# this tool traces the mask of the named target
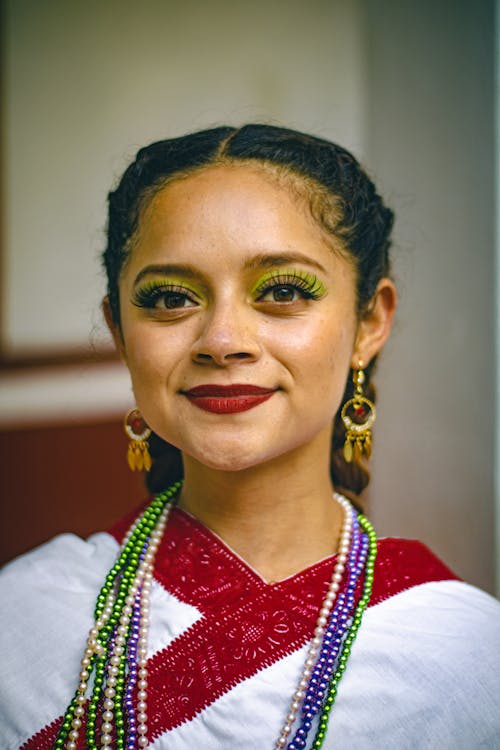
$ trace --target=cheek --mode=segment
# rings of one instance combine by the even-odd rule
[[[171,334],[166,337],[166,330],[158,326],[148,326],[136,325],[124,330],[125,352],[127,364],[135,388],[145,383],[165,382],[172,369],[179,360],[179,353],[177,337]]]
[[[309,395],[316,396],[315,401],[328,403],[333,413],[337,410],[344,392],[354,345],[356,327],[354,321],[348,319],[337,325],[332,325],[331,318],[325,317],[320,320],[316,326],[299,330],[290,339],[288,354],[292,375],[308,389]]]
[[[290,345],[297,354],[297,359],[302,361],[305,365],[308,360],[312,364],[322,364],[322,370],[334,370],[339,368],[343,371],[345,361],[350,362],[350,357],[353,349],[355,336],[355,327],[351,320],[341,321],[338,325],[333,325],[330,319],[326,316],[316,321],[315,326],[306,326],[297,330],[289,339]]]

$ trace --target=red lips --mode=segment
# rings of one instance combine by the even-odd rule
[[[219,385],[207,384],[195,387],[182,393],[195,405],[205,411],[221,414],[227,414],[236,413],[248,410],[266,401],[275,393],[276,389],[263,388],[258,386],[245,384]]]

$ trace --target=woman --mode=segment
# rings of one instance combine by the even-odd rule
[[[2,748],[97,747],[213,748],[469,748],[498,746],[498,602],[461,582],[420,543],[389,539],[377,542],[372,528],[339,491],[355,499],[365,486],[375,411],[370,377],[373,365],[389,334],[396,300],[388,260],[392,216],[353,157],[334,144],[289,130],[253,124],[239,129],[222,127],[142,148],[109,199],[108,245],[104,255],[109,285],[103,313],[131,375],[137,408],[126,420],[131,468],[150,468],[148,484],[159,495],[141,512],[84,542],[66,534],[9,566],[3,577],[5,671],[14,676],[5,681]]]

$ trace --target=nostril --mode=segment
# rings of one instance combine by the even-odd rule
[[[227,354],[227,358],[243,359],[247,358],[251,356],[249,353],[245,352],[238,352],[240,353],[236,353],[228,355]]]
[[[237,361],[249,359],[253,356],[251,352],[232,352],[225,354],[220,354],[220,357],[217,353],[210,354],[206,352],[196,352],[193,359],[198,362],[212,362],[220,364],[230,361]]]

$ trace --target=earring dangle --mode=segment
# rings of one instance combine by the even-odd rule
[[[127,452],[127,462],[131,471],[150,471],[152,462],[147,441],[151,434],[151,430],[146,423],[138,409],[134,408],[127,413],[124,422],[124,426],[125,432],[130,439],[130,441]]]
[[[341,413],[341,418],[346,429],[346,436],[343,451],[344,458],[347,463],[360,460],[363,454],[369,459],[371,455],[371,447],[372,443],[371,428],[375,420],[376,415],[374,403],[363,394],[363,385],[365,381],[365,375],[360,361],[357,369],[353,373],[353,381],[355,385],[355,391],[353,397],[344,404]]]

